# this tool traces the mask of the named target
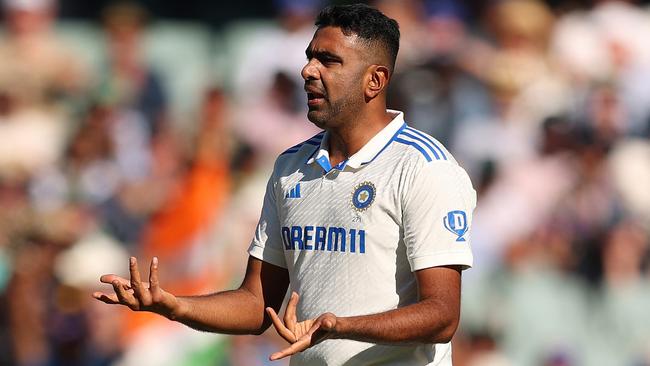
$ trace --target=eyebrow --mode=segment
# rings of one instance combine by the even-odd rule
[[[305,51],[305,52],[307,59],[314,57],[321,59],[322,58],[329,59],[337,61],[342,61],[341,57],[335,54],[328,51],[321,51],[315,50],[313,51],[308,48]]]

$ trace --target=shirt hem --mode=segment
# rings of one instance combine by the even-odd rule
[[[416,257],[414,258],[409,258],[409,262],[411,266],[412,271],[415,271],[427,268],[450,265],[461,265],[463,270],[473,267],[473,257],[471,254],[464,252],[446,252],[444,253],[440,253]]]
[[[248,250],[249,255],[262,261],[267,262],[273,265],[281,267],[286,269],[287,267],[286,262],[284,256],[281,252],[276,251],[269,248],[262,247],[254,243],[252,243]]]

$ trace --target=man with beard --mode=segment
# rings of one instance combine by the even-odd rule
[[[249,250],[250,257],[244,281],[239,289],[194,297],[177,297],[159,288],[156,257],[151,263],[149,284],[142,283],[135,258],[131,258],[131,280],[105,274],[100,281],[113,284],[115,294],[94,293],[95,298],[108,303],[125,305],[135,311],[152,311],[200,330],[234,334],[261,334],[272,324],[290,346],[271,355],[272,360],[292,356],[291,365],[451,365],[451,340],[459,322],[461,271],[473,265],[468,235],[476,196],[468,177],[445,148],[435,139],[404,124],[403,113],[386,109],[386,88],[393,72],[399,44],[398,23],[366,5],[330,6],[321,12],[316,21],[317,31],[306,50],[307,62],[302,71],[307,94],[309,120],[325,131],[279,155],[267,187],[261,217]],[[283,319],[277,315],[289,285],[292,291]]]

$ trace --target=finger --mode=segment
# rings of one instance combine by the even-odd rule
[[[296,340],[294,333],[289,330],[282,322],[276,312],[271,307],[267,307],[266,310],[271,319],[275,329],[279,335],[285,339],[288,343],[294,343]]]
[[[144,287],[141,281],[137,260],[135,257],[130,257],[130,285],[134,292],[136,298],[139,299],[142,304],[146,305],[150,305],[151,299],[148,289]]]
[[[159,285],[158,272],[158,258],[154,256],[150,264],[149,283],[149,289],[154,302],[160,301],[161,297],[161,293]]]
[[[323,331],[321,327],[322,323],[321,321],[316,321],[306,334],[299,338],[297,341],[287,348],[281,351],[275,353],[271,355],[270,360],[277,360],[301,352],[310,347],[322,341],[328,337],[327,332]]]
[[[107,275],[102,275],[100,278],[100,282],[108,284],[112,284],[116,280],[120,282],[121,285],[127,287],[125,288],[129,288],[132,286],[131,285],[130,281],[126,279],[113,274],[109,274]]]
[[[312,346],[323,341],[331,336],[330,329],[325,329],[324,323],[329,323],[330,327],[333,323],[331,319],[326,319],[324,320],[320,320],[316,321],[303,337],[308,337]]]
[[[270,360],[273,361],[277,360],[293,355],[302,351],[310,347],[311,341],[309,337],[305,336],[300,339],[285,349],[278,352],[274,353],[270,356]]]
[[[295,333],[295,327],[297,322],[296,315],[296,308],[299,300],[299,296],[296,292],[292,292],[292,294],[286,308],[284,318],[284,323],[290,331]]]
[[[118,304],[120,303],[118,298],[116,294],[106,294],[99,292],[95,292],[92,294],[93,298],[94,298],[105,303],[110,304]]]
[[[133,310],[138,310],[138,302],[134,297],[132,293],[123,288],[119,281],[115,280],[112,284],[116,295],[120,303],[127,306]]]

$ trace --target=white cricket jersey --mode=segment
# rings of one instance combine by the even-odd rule
[[[296,314],[299,321],[316,317],[328,311],[338,316],[357,316],[383,312],[417,302],[418,296],[414,271],[430,267],[449,265],[471,266],[470,230],[476,194],[466,173],[440,143],[431,137],[405,125],[402,112],[390,111],[395,118],[360,150],[346,161],[334,167],[330,166],[328,151],[328,134],[323,132],[304,142],[289,149],[279,156],[268,184],[260,221],[249,250],[253,257],[288,269],[291,289],[301,295]],[[387,346],[349,340],[327,340],[292,357],[290,365],[451,365],[451,343],[414,346]]]

